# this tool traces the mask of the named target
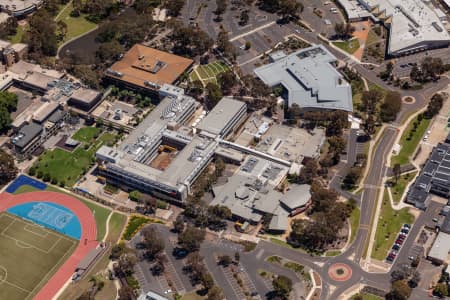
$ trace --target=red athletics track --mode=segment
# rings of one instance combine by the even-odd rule
[[[90,209],[79,200],[68,195],[54,192],[41,191],[39,192],[32,192],[15,195],[10,194],[5,192],[0,194],[0,212],[5,211],[9,208],[17,205],[29,202],[52,202],[63,206],[72,211],[77,217],[81,225],[82,232],[80,241],[77,247],[71,256],[67,260],[33,298],[35,300],[50,300],[71,277],[75,269],[81,260],[93,249],[98,245],[96,238],[96,223],[93,215]],[[85,246],[85,239],[87,242]]]

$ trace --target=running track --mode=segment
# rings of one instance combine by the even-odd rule
[[[76,215],[80,222],[82,231],[81,238],[78,246],[73,253],[67,260],[33,298],[35,300],[48,300],[53,298],[59,290],[71,277],[80,261],[93,249],[98,245],[96,238],[96,223],[93,214],[89,208],[77,199],[65,194],[45,191],[39,192],[32,192],[15,195],[4,193],[0,193],[0,212],[5,211],[9,208],[19,204],[38,201],[55,203],[63,206],[69,209]],[[88,242],[85,246],[84,242],[86,238]]]

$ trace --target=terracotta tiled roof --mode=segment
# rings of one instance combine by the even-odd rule
[[[172,84],[184,71],[190,67],[193,62],[193,60],[151,48],[142,45],[136,44],[124,55],[122,59],[116,62],[105,74],[108,77],[123,81],[135,85],[146,88],[152,88],[150,85],[144,83],[148,82],[162,86],[165,83]]]

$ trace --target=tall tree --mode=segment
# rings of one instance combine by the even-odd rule
[[[8,182],[13,179],[14,179],[17,174],[17,169],[14,162],[14,158],[3,150],[0,149],[0,185],[2,185]]]
[[[275,292],[277,296],[281,297],[283,299],[288,299],[290,294],[292,290],[292,280],[284,275],[280,275],[273,279],[272,284]]]

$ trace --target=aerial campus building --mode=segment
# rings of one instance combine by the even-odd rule
[[[39,8],[42,4],[44,0],[0,0],[0,11],[3,11],[15,17],[21,17],[29,14],[33,12]]]
[[[225,137],[246,118],[246,103],[229,98],[223,98],[215,108],[207,115],[203,114],[196,118],[194,114],[201,105],[193,99],[178,92],[179,88],[173,88],[177,93],[170,96],[165,86],[166,96],[161,102],[121,144],[118,148],[102,146],[96,154],[97,159],[102,162],[99,168],[99,173],[105,177],[106,181],[130,189],[137,189],[163,199],[181,201],[185,200],[192,184],[212,159],[214,155],[222,155],[233,162],[233,157],[242,160],[240,156],[220,147],[221,139]],[[222,118],[217,118],[218,114]]]
[[[189,71],[194,62],[193,60],[142,45],[136,44],[115,63],[105,71],[104,75],[106,80],[119,86],[129,89],[157,95],[160,88],[165,84],[176,84],[182,74]]]
[[[430,193],[450,199],[450,144],[445,143],[441,143],[434,148],[430,156],[420,174],[416,179],[414,183],[409,190],[406,198],[406,202],[412,204],[420,209],[426,209],[429,203],[430,199],[429,195]],[[446,142],[450,142],[450,135]]]
[[[271,63],[255,69],[254,72],[264,83],[271,87],[281,85],[287,90],[286,100],[289,107],[296,103],[303,111],[324,109],[333,110],[342,110],[351,112],[353,110],[351,85],[344,80],[342,75],[336,70],[335,66],[337,59],[326,48],[321,45],[316,45],[293,53],[288,55],[281,51],[270,55]]]
[[[401,56],[424,50],[443,47],[447,47],[450,43],[450,36],[442,23],[439,12],[431,6],[431,3],[427,4],[420,0],[338,0],[339,4],[342,6],[346,13],[349,21],[357,21],[365,19],[371,19],[374,23],[382,22],[389,30],[389,37],[387,53],[392,56]]]

